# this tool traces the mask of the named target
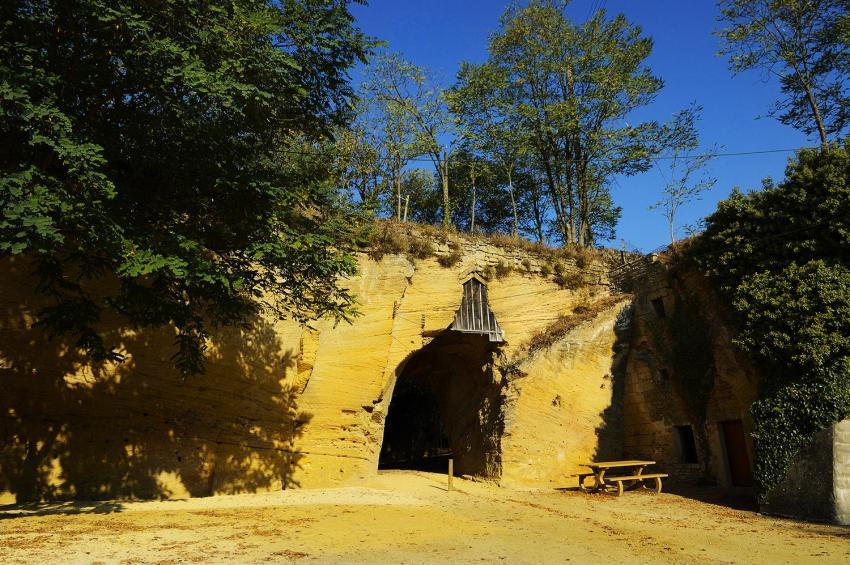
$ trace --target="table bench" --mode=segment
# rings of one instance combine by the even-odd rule
[[[630,460],[620,461],[598,462],[581,464],[590,468],[592,472],[577,474],[579,489],[585,492],[602,492],[610,490],[617,496],[621,495],[624,490],[631,490],[645,486],[644,481],[653,480],[653,489],[659,494],[662,490],[662,479],[670,475],[663,473],[643,473],[645,467],[655,464],[655,461]],[[623,474],[615,476],[606,476],[606,473],[613,469],[627,472]],[[595,483],[592,488],[585,487],[585,479],[592,476]]]

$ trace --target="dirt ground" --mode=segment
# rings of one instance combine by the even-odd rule
[[[678,495],[631,492],[619,498],[568,491],[518,491],[455,478],[455,491],[445,492],[445,476],[416,472],[385,472],[365,487],[293,491],[172,501],[55,504],[30,507],[0,506],[0,563],[61,563],[220,562],[419,563],[460,562],[561,563],[565,562],[600,563],[766,563],[850,563],[850,529],[774,518]]]

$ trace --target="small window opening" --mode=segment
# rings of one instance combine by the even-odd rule
[[[698,458],[696,444],[692,426],[688,425],[675,426],[677,441],[681,463],[699,463]]]
[[[666,318],[666,312],[663,300],[660,296],[651,301],[653,307],[658,318]]]

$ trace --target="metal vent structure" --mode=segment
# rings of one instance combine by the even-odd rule
[[[504,333],[496,320],[495,315],[489,307],[486,283],[476,275],[473,275],[463,283],[463,298],[450,329],[456,331],[488,336],[489,342],[501,343],[505,341]]]

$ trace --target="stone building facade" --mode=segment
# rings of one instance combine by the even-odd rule
[[[734,344],[732,330],[716,293],[698,273],[681,271],[670,267],[663,256],[655,256],[644,271],[633,304],[632,339],[627,362],[623,408],[623,453],[628,458],[656,460],[659,468],[671,475],[671,482],[693,485],[718,485],[752,493],[753,446],[750,407],[757,397],[759,375],[752,363]],[[783,483],[769,494],[761,510],[769,513],[850,525],[850,420],[846,420],[822,432],[798,454]]]

